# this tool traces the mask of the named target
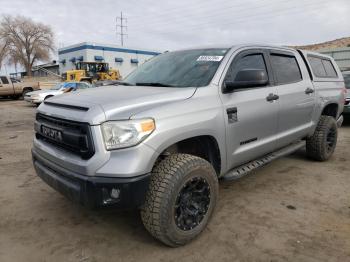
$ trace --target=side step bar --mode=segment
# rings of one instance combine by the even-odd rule
[[[298,142],[288,145],[288,146],[278,150],[263,157],[259,159],[254,160],[231,170],[223,176],[222,175],[222,179],[226,181],[235,180],[240,178],[259,168],[264,166],[274,160],[279,158],[290,154],[296,151],[301,148],[305,147],[305,141],[298,141]]]

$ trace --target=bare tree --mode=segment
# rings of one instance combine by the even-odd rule
[[[10,56],[10,61],[15,61],[22,65],[26,70],[28,76],[31,76],[32,71],[32,67],[36,61],[47,61],[50,57],[50,52],[54,50],[53,38],[54,38],[53,32],[51,28],[41,23],[37,23],[30,19],[22,16],[3,16],[0,25],[0,38],[5,40],[7,43],[7,49]]]
[[[2,66],[5,59],[8,53],[8,46],[7,42],[3,39],[0,39],[0,72],[2,67]]]

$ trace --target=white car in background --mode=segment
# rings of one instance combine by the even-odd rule
[[[25,94],[24,99],[26,101],[33,104],[39,104],[43,102],[44,100],[54,96],[82,89],[87,89],[93,87],[91,84],[84,82],[63,82],[57,84],[50,89],[46,90],[41,90],[30,92]]]

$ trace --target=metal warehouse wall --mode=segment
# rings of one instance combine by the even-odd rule
[[[93,43],[85,42],[59,49],[58,52],[60,72],[61,74],[69,70],[75,69],[75,64],[74,60],[79,61],[78,59],[83,59],[83,61],[90,62],[99,61],[95,59],[103,58],[103,62],[107,62],[111,68],[118,69],[123,77],[127,76],[131,72],[140,65],[142,64],[156,55],[157,55],[161,52],[148,50],[127,48],[114,45],[108,45]]]

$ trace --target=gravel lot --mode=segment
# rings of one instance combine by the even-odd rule
[[[37,177],[32,166],[30,151],[33,132],[33,121],[36,108],[22,101],[0,100],[0,261],[183,261],[350,261],[350,123],[346,123],[340,130],[337,151],[330,161],[322,163],[306,160],[303,151],[276,161],[254,173],[235,182],[221,183],[219,201],[215,214],[208,227],[200,237],[187,246],[175,249],[166,247],[151,238],[142,225],[138,211],[116,211],[110,210],[90,211],[72,203],[48,186]]]

